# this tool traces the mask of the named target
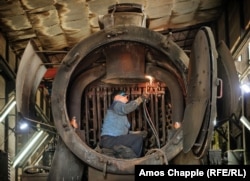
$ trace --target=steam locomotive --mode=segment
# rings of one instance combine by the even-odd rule
[[[118,179],[133,180],[134,165],[175,164],[204,164],[208,162],[207,155],[214,132],[214,121],[223,120],[236,112],[240,95],[237,74],[229,51],[224,42],[220,42],[217,47],[210,27],[201,27],[194,40],[191,50],[188,54],[183,50],[168,36],[149,30],[146,16],[141,6],[134,4],[117,4],[109,7],[108,14],[99,18],[100,31],[95,33],[81,41],[70,50],[61,63],[53,83],[51,98],[51,103],[54,123],[60,136],[55,152],[48,178],[52,180],[85,180],[113,180]],[[111,93],[115,90],[123,90],[129,93],[131,100],[145,93],[149,94],[149,100],[134,112],[128,115],[132,131],[148,131],[147,136],[144,141],[144,157],[132,159],[119,159],[105,155],[99,147],[100,133],[103,118],[107,109],[112,102]],[[143,114],[146,108],[157,133],[156,135],[145,119]],[[182,126],[170,137],[174,121],[182,122]],[[69,122],[72,117],[76,118],[79,128],[74,129]],[[24,110],[26,106],[20,106],[19,111],[25,113],[33,110]]]

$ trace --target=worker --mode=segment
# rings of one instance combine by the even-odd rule
[[[107,111],[104,119],[101,132],[100,147],[105,148],[111,149],[115,152],[115,157],[122,158],[132,158],[141,157],[143,144],[143,134],[130,134],[129,130],[130,128],[130,123],[128,120],[127,114],[135,110],[141,103],[147,99],[147,95],[140,96],[134,100],[130,101],[128,99],[128,94],[124,91],[117,90],[113,92],[112,97],[113,101],[111,105]]]

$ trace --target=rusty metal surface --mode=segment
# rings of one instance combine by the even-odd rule
[[[102,80],[106,83],[119,84],[133,84],[147,81],[145,77],[145,48],[139,44],[132,43],[126,42],[128,43],[121,43],[111,44],[113,45],[104,49],[104,53],[106,58],[106,75],[104,79]]]
[[[35,42],[30,41],[26,48],[18,69],[16,81],[16,93],[17,111],[21,113],[24,116],[30,118],[34,118],[36,101],[35,99],[36,95],[36,92],[45,73],[47,69],[46,68],[43,64],[42,57],[36,53],[37,48],[34,43]]]
[[[222,98],[218,98],[217,103],[217,107],[218,121],[222,121],[229,118],[233,113],[236,113],[240,103],[239,100],[241,95],[240,84],[237,73],[233,58],[229,50],[224,41],[221,41],[218,46],[217,49],[219,55],[218,62],[218,69],[221,71],[218,71],[218,77],[223,80],[222,81],[222,93]]]
[[[54,160],[52,163],[51,167],[47,180],[51,181],[72,180],[81,180],[79,179],[83,177],[84,167],[84,165],[82,161],[77,158],[67,147],[63,141],[59,138],[55,153],[53,158]],[[62,162],[63,160],[63,164]]]
[[[217,109],[216,105],[217,97],[218,77],[218,70],[217,65],[218,53],[216,49],[215,40],[212,31],[209,27],[202,27],[201,30],[203,30],[205,33],[209,41],[211,70],[211,75],[210,100],[210,104],[208,105],[207,112],[205,115],[206,116],[203,122],[202,128],[199,134],[196,145],[193,147],[192,151],[196,157],[198,159],[202,158],[201,159],[205,157],[210,147],[214,130],[214,120],[216,119],[217,113]]]
[[[197,34],[194,42],[190,57],[190,64],[189,71],[187,104],[184,115],[183,128],[183,151],[186,153],[190,151],[193,147],[193,151],[198,158],[202,157],[204,153],[208,146],[213,128],[212,126],[215,119],[216,109],[217,87],[217,65],[216,60],[218,56],[215,47],[214,39],[210,29],[205,27],[201,29]]]
[[[69,53],[65,58],[56,75],[52,92],[52,110],[58,132],[69,149],[85,163],[99,170],[103,170],[106,164],[108,173],[125,174],[133,174],[134,166],[136,164],[162,164],[170,159],[174,158],[182,149],[182,134],[177,135],[179,141],[166,144],[166,140],[163,140],[163,149],[167,152],[156,151],[141,158],[128,160],[112,158],[101,154],[97,152],[92,148],[96,145],[98,137],[98,127],[100,124],[101,113],[102,107],[99,107],[99,103],[95,104],[96,100],[106,100],[106,104],[108,103],[108,97],[104,98],[101,94],[95,94],[96,96],[89,94],[84,98],[77,89],[83,90],[86,85],[91,79],[84,73],[98,65],[105,65],[105,57],[102,53],[103,47],[121,40],[126,44],[126,42],[135,42],[148,47],[148,57],[144,60],[151,64],[160,67],[164,70],[174,74],[172,74],[173,79],[179,86],[178,90],[184,97],[186,81],[184,77],[186,68],[184,62],[187,60],[181,55],[185,54],[178,46],[159,34],[140,27],[128,27],[120,29],[118,27],[110,29],[106,29],[97,33],[93,36],[83,40],[73,49]],[[67,103],[71,101],[76,101],[76,99],[82,100],[85,105],[89,105],[86,101],[93,103],[93,117],[87,117],[92,119],[93,122],[89,121],[82,125],[84,129],[88,122],[92,125],[96,135],[91,138],[86,135],[87,143],[77,135],[71,127],[69,123],[69,115],[73,114],[69,110],[73,111]],[[158,77],[164,82],[170,83],[167,77]],[[82,104],[79,100],[76,106],[74,107],[81,110]],[[161,123],[160,118],[157,112],[156,117],[159,126]],[[78,80],[84,84],[76,83],[71,83],[78,79]],[[78,96],[68,96],[68,94],[73,95],[75,90]],[[152,111],[158,111],[154,105]],[[82,121],[86,117],[81,117],[79,121]],[[90,129],[85,132],[87,134],[92,130]],[[91,109],[86,108],[86,111],[90,111]],[[166,126],[161,129],[168,129]],[[115,32],[123,32],[118,34]],[[158,99],[162,101],[162,97]],[[70,98],[75,100],[67,100]],[[108,105],[104,105],[106,109]],[[164,130],[166,135],[168,133]],[[163,155],[166,154],[167,158]]]
[[[147,27],[147,20],[146,22],[147,17],[145,13],[144,12],[142,5],[138,4],[130,3],[120,3],[122,4],[117,4],[113,5],[108,8],[108,14],[99,17],[99,25],[101,29],[119,25],[126,26],[132,26]]]

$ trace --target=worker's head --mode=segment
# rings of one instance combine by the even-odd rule
[[[116,101],[120,101],[124,103],[127,103],[128,101],[128,95],[125,91],[119,90],[115,90],[112,95],[113,100]]]

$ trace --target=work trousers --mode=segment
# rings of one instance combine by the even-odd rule
[[[105,135],[101,137],[100,144],[99,144],[101,148],[107,148],[112,149],[114,146],[119,145],[123,145],[130,148],[134,151],[137,156],[137,157],[141,157],[142,151],[143,142],[143,138],[142,135],[134,134],[126,134],[128,135],[114,136]]]

